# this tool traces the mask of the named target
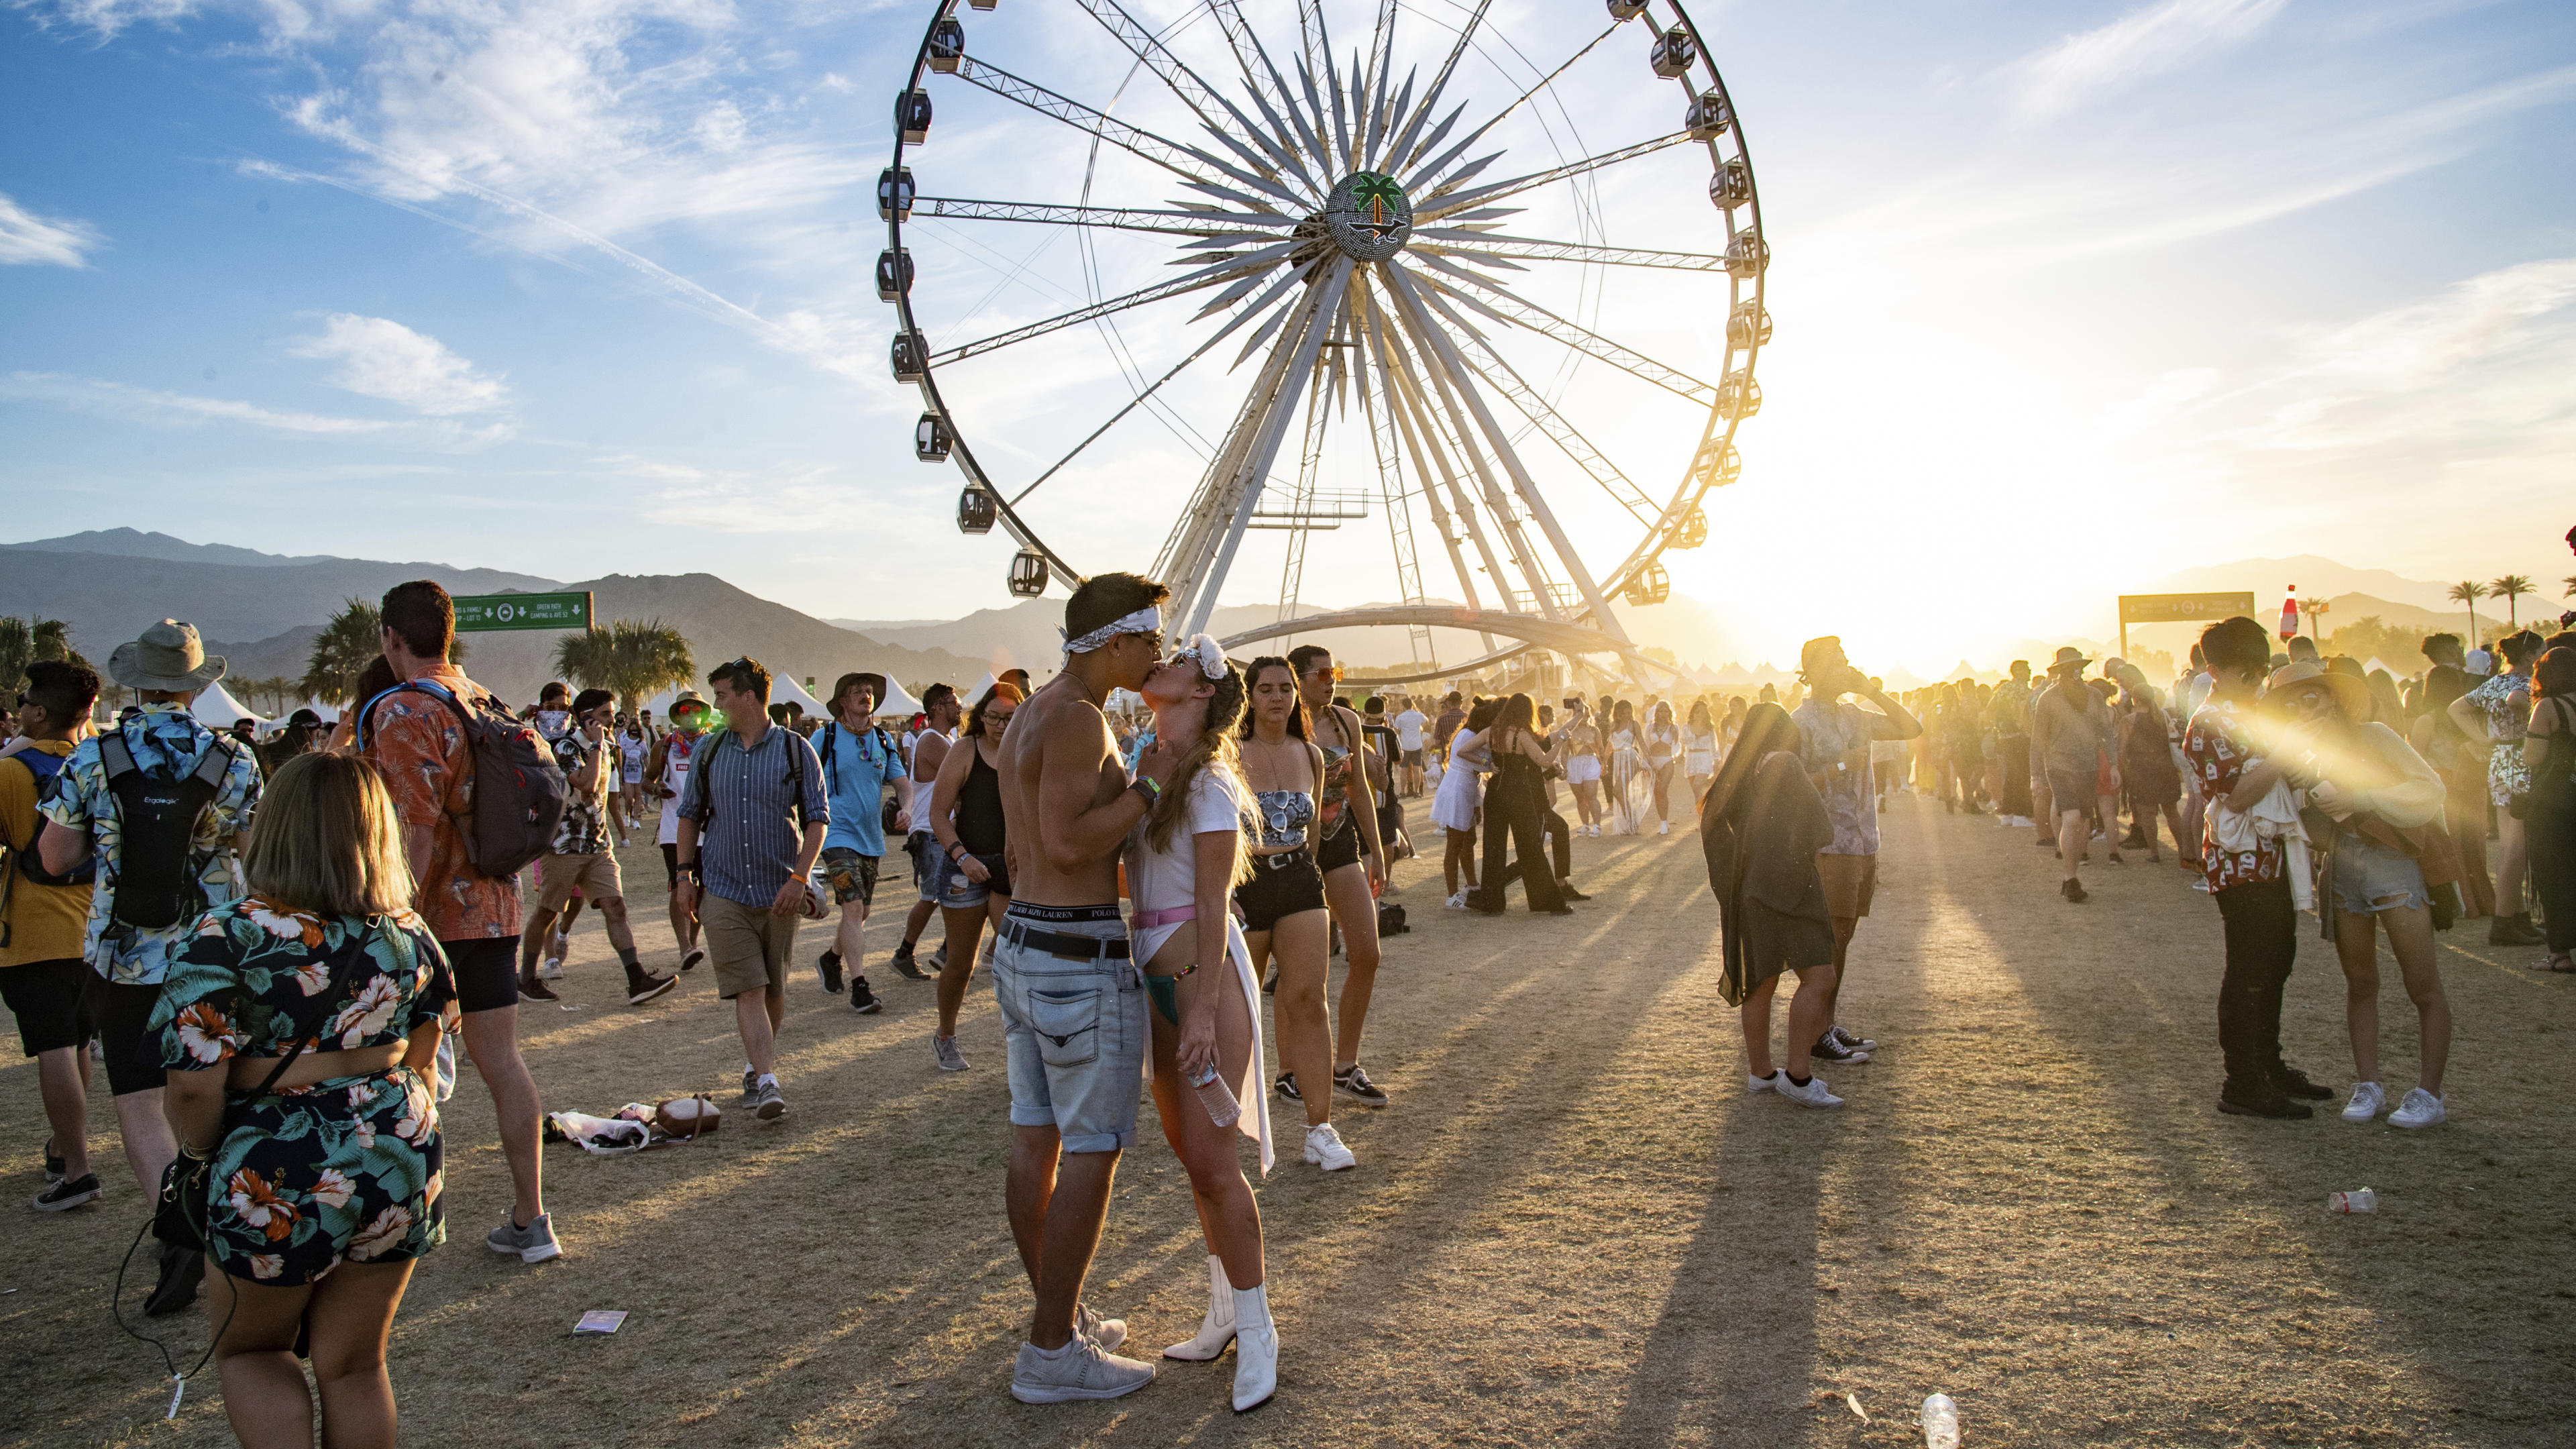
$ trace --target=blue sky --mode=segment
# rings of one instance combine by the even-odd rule
[[[892,319],[867,274],[884,239],[871,191],[926,5],[12,0],[0,22],[0,465],[18,538],[124,524],[283,552],[426,558],[572,576],[702,570],[823,616],[944,617],[1001,601],[1007,541],[955,532],[956,473],[910,457],[916,398],[883,368]],[[1669,557],[1675,582],[1729,621],[1711,654],[1778,655],[1829,627],[1870,653],[1933,670],[2005,637],[2104,628],[2110,595],[2172,569],[2234,557],[2318,553],[2427,578],[2566,573],[2576,417],[2576,6],[2424,0],[2155,0],[2151,3],[1711,4],[1693,6],[1743,116],[1774,254],[1762,413],[1741,430],[1744,480],[1711,500],[1709,547]],[[1110,237],[1090,261],[1056,228],[941,222],[910,228],[924,318],[941,346],[1171,275],[1161,238]],[[1030,504],[1051,542],[1088,568],[1145,566],[1253,369],[1178,384],[1168,418],[1127,421]],[[1127,398],[1104,333],[1085,329],[962,367],[948,390],[990,467],[1025,482]],[[926,194],[1073,202],[1086,157],[1065,129],[948,83],[931,141],[912,157]],[[1072,6],[1005,0],[966,17],[971,53],[1170,135],[1175,108]],[[1505,130],[1507,175],[1670,129],[1679,94],[1649,75],[1632,25]],[[1725,294],[1702,277],[1622,268],[1532,276],[1528,292],[1647,354],[1714,375]],[[1690,163],[1666,154],[1606,174],[1597,194],[1536,197],[1514,233],[1715,252],[1726,237]],[[1660,478],[1686,458],[1697,422],[1524,338],[1512,355],[1621,464]],[[1594,5],[1501,0],[1456,89],[1476,119],[1607,23]],[[1382,520],[1316,536],[1305,597],[1341,605],[1395,594]],[[1117,340],[1150,377],[1193,346],[1188,301],[1122,320]],[[1399,58],[1436,65],[1456,4],[1407,0]],[[1588,556],[1624,549],[1618,518],[1570,489],[1557,504]],[[1254,535],[1227,600],[1277,597],[1280,534]],[[1175,189],[1112,162],[1095,177],[1095,204],[1160,206]],[[1373,487],[1373,467],[1345,436],[1322,465],[1326,488]],[[1188,47],[1210,39],[1180,0],[1128,7]],[[1255,25],[1294,48],[1288,0],[1244,0]],[[1330,4],[1339,45],[1366,44],[1365,5]]]

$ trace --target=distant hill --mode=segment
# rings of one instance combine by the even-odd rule
[[[326,555],[282,556],[230,545],[191,543],[168,535],[120,527],[22,543],[0,544],[0,550],[22,550],[77,553],[95,553],[179,562],[199,562],[271,567],[333,561]]]
[[[2251,590],[2256,596],[2258,608],[2276,617],[2287,586],[2295,585],[2301,597],[2333,600],[2343,594],[2361,594],[2437,612],[2449,607],[2445,597],[2450,584],[2410,579],[2386,570],[2354,568],[2319,556],[2300,556],[2286,559],[2257,558],[2179,571],[2127,592],[2209,592]],[[2330,608],[2328,628],[2338,622]]]

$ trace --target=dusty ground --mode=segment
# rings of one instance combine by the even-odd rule
[[[2427,1133],[2224,1118],[2213,1112],[2218,916],[2171,866],[2088,867],[2094,903],[2067,907],[2027,835],[1904,800],[1891,808],[1877,910],[1858,943],[1844,1020],[1886,1043],[1877,1062],[1833,1074],[1850,1107],[1826,1114],[1744,1094],[1734,1027],[1715,999],[1714,909],[1690,840],[1579,841],[1576,878],[1599,897],[1572,919],[1476,919],[1438,909],[1436,872],[1399,868],[1418,930],[1391,943],[1365,1058],[1397,1104],[1341,1114],[1361,1167],[1327,1178],[1298,1162],[1293,1133],[1261,1194],[1284,1357],[1276,1402],[1243,1419],[1226,1409],[1231,1364],[1166,1366],[1160,1383],[1112,1405],[1024,1408],[1006,1390],[1029,1299],[1000,1212],[1006,1100],[995,1011],[979,990],[962,1031],[974,1070],[941,1075],[929,1061],[930,987],[875,969],[888,1011],[862,1019],[799,974],[786,1030],[789,1119],[635,1159],[548,1149],[549,1199],[570,1255],[532,1270],[480,1247],[508,1198],[485,1098],[469,1077],[448,1114],[450,1242],[418,1272],[392,1345],[407,1441],[511,1445],[1856,1444],[1918,1443],[1911,1407],[1936,1388],[1959,1400],[1971,1444],[2546,1445],[2576,1436],[2576,1282],[2566,1097],[2576,986],[2463,928],[2443,959],[2458,1022],[2449,1125]],[[159,1359],[109,1326],[106,1285],[143,1214],[101,1101],[93,1114],[112,1196],[60,1220],[0,1208],[0,1355],[22,1368],[0,1413],[0,1443],[228,1443],[211,1373],[168,1427]],[[528,1011],[529,1056],[549,1104],[595,1110],[691,1088],[733,1093],[739,1048],[704,973],[652,1008],[626,1009],[596,924],[577,936],[568,1011]],[[1089,1300],[1127,1317],[1149,1350],[1195,1330],[1206,1282],[1182,1175],[1152,1127],[1127,1161]],[[2310,939],[2290,991],[2290,1056],[2326,1081],[2349,1078],[2332,955]],[[33,1194],[42,1127],[31,1063],[0,1068],[0,1191]],[[2413,1026],[2400,998],[2385,1047],[2392,1097],[2412,1084]],[[567,1336],[588,1308],[633,1313],[613,1340]],[[2329,1216],[2326,1194],[2370,1185],[2376,1216]],[[650,847],[629,853],[629,879],[659,895]]]

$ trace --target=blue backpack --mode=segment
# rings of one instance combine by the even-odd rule
[[[40,807],[58,793],[60,773],[67,758],[31,748],[9,758],[27,769],[34,781],[36,803]],[[96,862],[94,857],[85,860],[70,873],[58,876],[43,870],[34,840],[31,836],[26,851],[18,852],[18,870],[32,883],[50,886],[89,884],[95,880]],[[40,815],[36,832],[41,835],[43,820]]]

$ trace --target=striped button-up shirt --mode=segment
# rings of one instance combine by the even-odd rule
[[[818,756],[808,741],[789,730],[772,726],[748,749],[731,730],[709,735],[697,753],[678,802],[678,815],[699,823],[698,858],[706,891],[740,904],[766,907],[795,872],[802,826],[829,822],[829,807]]]

